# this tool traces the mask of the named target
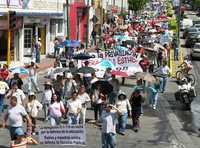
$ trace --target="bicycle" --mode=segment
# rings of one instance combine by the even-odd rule
[[[182,80],[184,78],[189,78],[191,80],[191,84],[194,85],[196,80],[195,81],[195,77],[194,74],[189,73],[192,69],[192,67],[189,67],[187,63],[185,62],[182,63],[182,64],[177,67],[180,68],[176,73],[176,79],[178,80]]]

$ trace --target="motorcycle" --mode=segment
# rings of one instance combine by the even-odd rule
[[[175,94],[175,99],[186,105],[186,107],[190,108],[191,102],[192,102],[194,97],[196,97],[196,93],[195,89],[193,85],[191,85],[191,82],[189,78],[185,78],[177,82],[178,86],[178,90]]]

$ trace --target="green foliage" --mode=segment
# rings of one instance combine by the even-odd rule
[[[128,0],[129,8],[129,10],[134,10],[132,11],[137,12],[143,9],[145,5],[148,1],[149,0]]]
[[[167,4],[167,15],[168,17],[172,17],[173,15],[173,8],[172,3],[168,1]]]
[[[177,22],[175,18],[172,18],[168,20],[169,28],[169,29],[175,31],[176,33],[178,29],[178,25]]]
[[[194,3],[197,8],[200,8],[200,0],[194,0]]]

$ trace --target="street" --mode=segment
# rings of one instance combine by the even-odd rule
[[[159,101],[158,111],[155,111],[149,107],[145,107],[144,114],[141,118],[141,130],[137,133],[135,133],[132,129],[131,121],[129,118],[129,123],[127,127],[127,134],[124,136],[117,135],[117,147],[122,148],[122,147],[129,148],[135,147],[140,148],[145,148],[149,147],[156,148],[170,148],[174,145],[178,145],[178,144],[175,138],[173,130],[171,128],[165,113],[163,106],[164,105],[160,106],[164,99],[161,97]],[[93,148],[95,147],[100,148],[101,146],[101,132],[99,128],[93,124],[87,123],[86,126],[87,148]],[[0,136],[4,136],[0,139],[0,148],[5,148],[9,147],[10,138],[9,135],[8,130],[4,129],[0,129]],[[126,82],[125,86],[122,86],[122,90],[125,91],[128,96],[130,96],[132,88],[132,79],[128,79],[130,80],[126,80]],[[49,122],[43,122],[43,114],[42,112],[39,116],[38,123],[38,127],[41,126],[46,126],[50,125]],[[28,146],[31,148],[54,148],[55,146],[53,145],[36,145],[32,146]],[[44,74],[40,75],[39,80],[40,87],[41,89],[46,79],[44,78]],[[89,110],[87,112],[87,119],[93,119],[93,111]],[[79,148],[76,146],[56,146],[58,148],[66,147],[67,148],[72,148],[70,147]],[[40,99],[41,97],[41,93],[38,98]]]

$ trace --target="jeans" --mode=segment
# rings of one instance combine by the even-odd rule
[[[0,95],[0,114],[3,113],[4,101],[4,95]]]
[[[161,80],[161,92],[164,92],[166,87],[167,81],[167,77],[163,77]]]
[[[79,116],[75,115],[76,114],[69,113],[68,118],[68,124],[79,124]]]
[[[114,133],[102,133],[102,148],[116,148],[116,137]]]
[[[94,115],[96,122],[98,119],[98,113],[99,115],[99,119],[101,117],[102,111],[102,104],[95,104],[97,103],[93,104],[94,110]]]
[[[86,107],[82,107],[80,117],[80,122],[81,124],[85,124],[86,112]]]
[[[40,91],[39,90],[37,82],[37,76],[29,76],[28,81],[28,91],[31,92],[32,91],[32,87],[34,87],[36,91]]]
[[[178,60],[178,55],[179,57],[178,53],[179,55],[179,50],[180,49],[176,48],[174,50],[174,60]]]
[[[55,126],[60,125],[61,119],[61,117],[50,117],[50,120],[51,126]]]
[[[9,129],[11,140],[16,140],[18,135],[16,135],[16,131],[18,128],[23,129],[22,127],[9,127]]]
[[[44,102],[43,107],[44,112],[45,120],[48,120],[49,112],[48,113],[49,104],[51,103],[45,103]]]
[[[60,52],[60,48],[58,47],[54,47],[54,57],[57,57],[58,56]]]
[[[126,126],[128,118],[128,113],[123,113],[123,114],[119,116],[118,120],[119,126],[119,133],[123,133],[124,135],[126,128]]]

